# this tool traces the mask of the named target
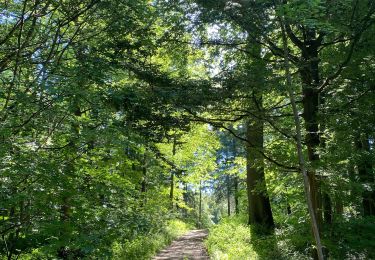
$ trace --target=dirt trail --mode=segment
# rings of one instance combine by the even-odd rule
[[[208,233],[207,230],[193,230],[188,233],[180,237],[176,240],[168,247],[160,252],[157,256],[152,259],[155,260],[184,260],[188,259],[199,260],[208,260],[209,258],[206,250],[203,244],[203,240],[207,237]]]

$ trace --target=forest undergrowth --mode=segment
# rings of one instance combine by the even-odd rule
[[[215,260],[270,260],[274,259],[287,260],[293,260],[312,259],[312,250],[310,230],[304,225],[299,225],[296,223],[277,227],[273,234],[265,235],[260,235],[252,231],[250,226],[246,224],[246,216],[243,215],[224,218],[220,223],[211,227],[206,244],[211,257]],[[375,252],[371,249],[375,248],[375,242],[370,234],[375,232],[375,218],[367,218],[348,223],[344,221],[337,223],[329,229],[323,231],[323,241],[327,247],[325,251],[327,259],[375,259]]]

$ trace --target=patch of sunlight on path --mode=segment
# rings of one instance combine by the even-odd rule
[[[172,243],[170,246],[163,250],[156,256],[151,259],[156,260],[187,260],[185,259],[192,260],[209,260],[209,257],[202,241],[208,236],[208,230],[191,230],[190,232],[180,237],[174,241]]]

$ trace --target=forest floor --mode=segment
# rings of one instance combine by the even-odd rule
[[[208,230],[191,230],[186,234],[173,241],[171,245],[165,249],[161,251],[158,255],[153,258],[153,260],[183,260],[187,259],[192,260],[190,259],[197,260],[208,260],[209,258],[205,247],[203,241],[208,235]]]

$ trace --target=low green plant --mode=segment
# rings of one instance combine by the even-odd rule
[[[323,241],[327,247],[329,251],[330,256],[334,259],[375,259],[375,251],[373,250],[375,247],[375,242],[373,234],[375,234],[375,217],[370,216],[365,218],[352,219],[349,221],[342,220],[341,222],[335,223],[331,229],[327,229],[327,233],[329,232],[326,239]]]
[[[237,217],[225,218],[218,224],[212,227],[210,230],[209,236],[205,243],[212,259],[217,260],[254,260],[259,259],[263,260],[268,259],[294,259],[299,260],[304,259],[308,259],[308,256],[294,249],[287,241],[284,235],[280,233],[271,235],[263,236],[256,235],[252,233],[250,227],[247,225],[244,216]]]
[[[206,241],[206,245],[208,249],[210,255],[212,259],[224,260],[249,259],[253,259],[256,255],[250,243],[250,229],[241,223],[238,223],[237,219],[228,218],[221,221],[220,224],[213,226],[210,230],[209,236]]]
[[[245,216],[239,216],[222,219],[220,223],[210,228],[210,232],[208,238],[205,242],[212,259],[217,260],[254,260],[258,259],[263,260],[273,259],[284,260],[296,260],[311,259],[312,255],[313,245],[309,227],[303,222],[299,224],[286,225],[278,226],[272,235],[258,235],[247,225]],[[331,228],[322,229],[322,234],[324,249],[330,259],[375,259],[374,249],[375,241],[372,236],[375,232],[375,217],[367,217],[348,221],[342,220],[332,225]]]

